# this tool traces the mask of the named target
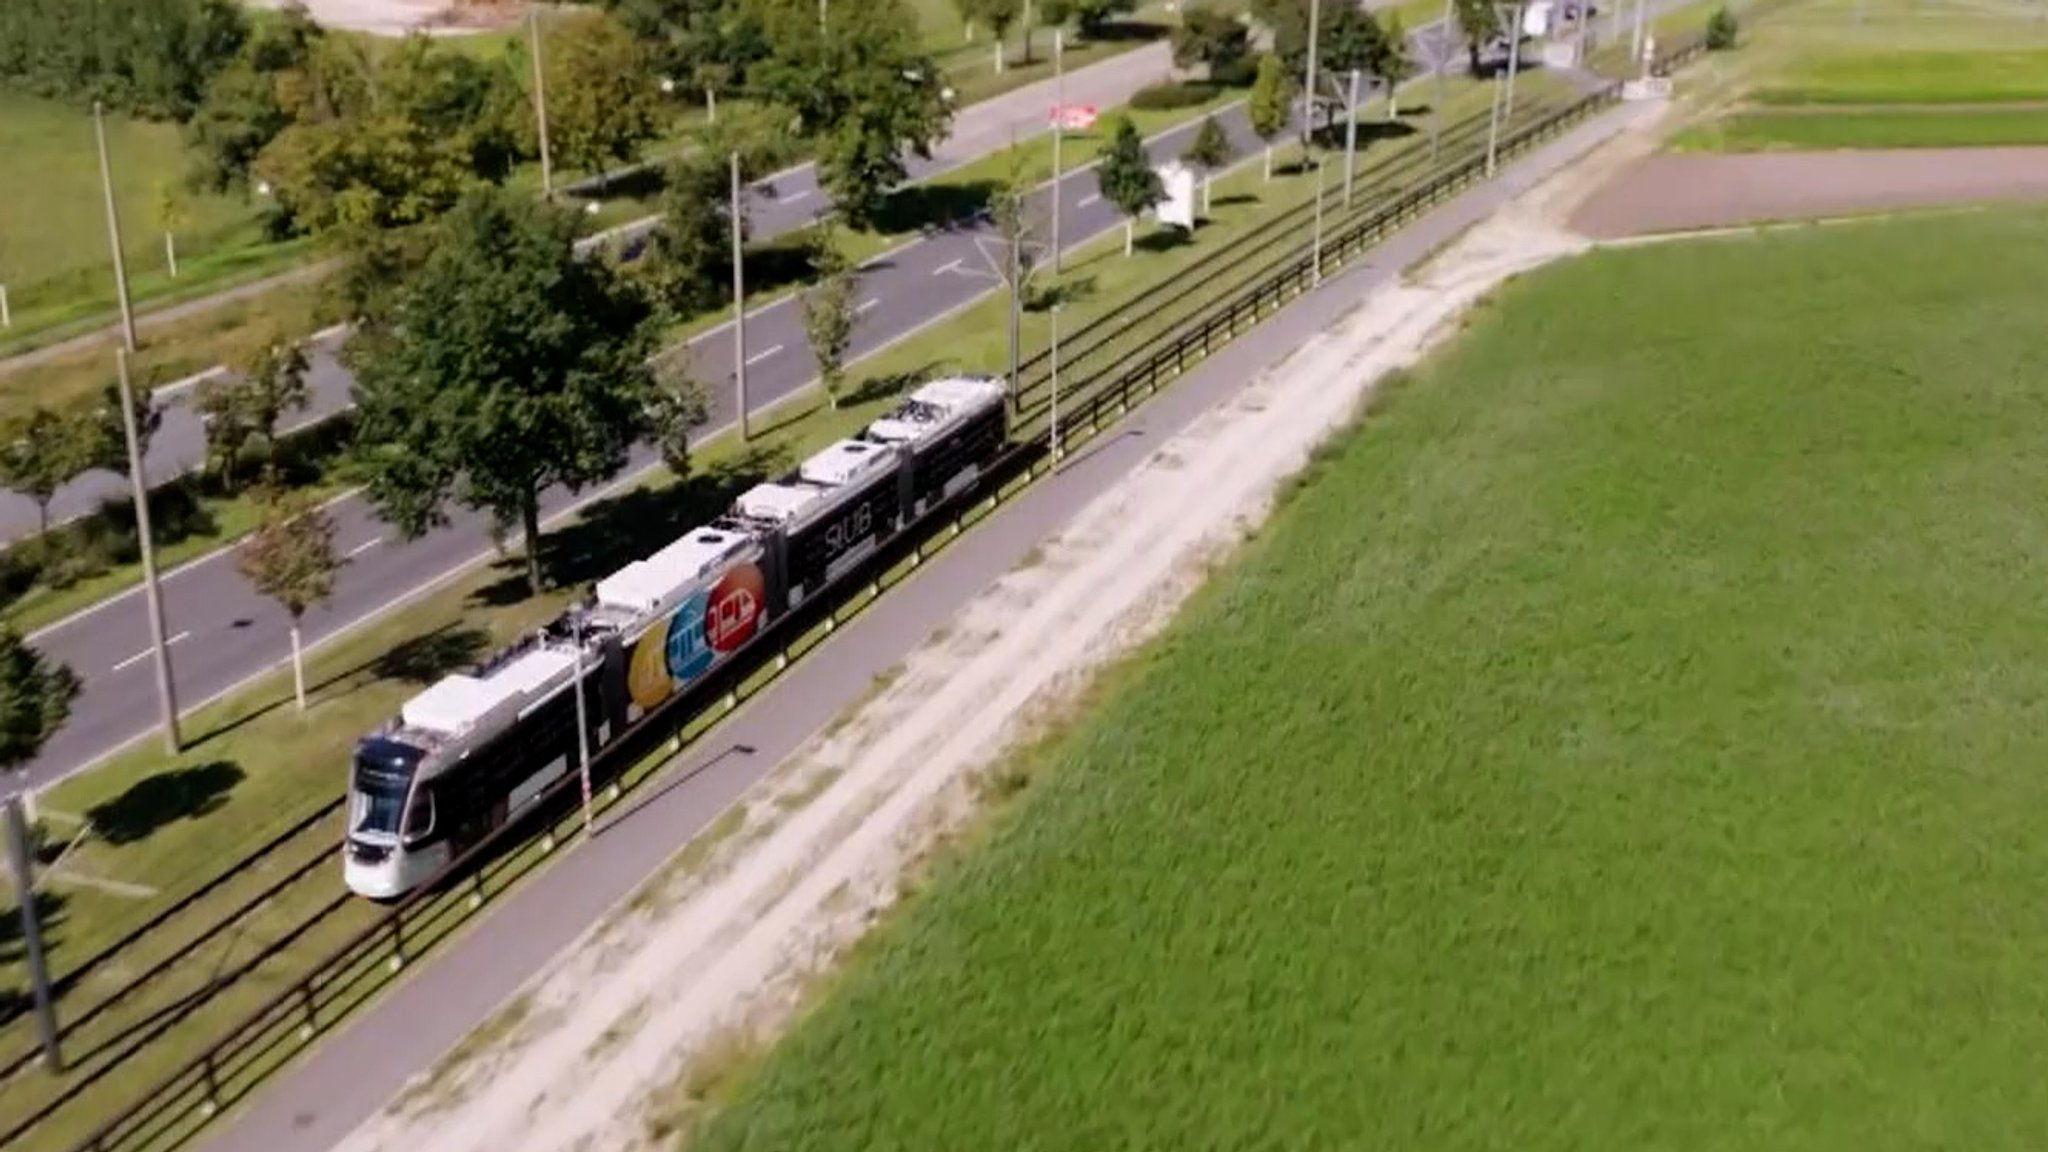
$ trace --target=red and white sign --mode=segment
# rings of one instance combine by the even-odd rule
[[[1054,105],[1049,116],[1051,124],[1065,130],[1082,130],[1094,126],[1097,114],[1096,106],[1091,105]]]

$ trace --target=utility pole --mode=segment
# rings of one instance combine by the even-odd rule
[[[154,545],[148,501],[148,485],[136,422],[128,350],[117,347],[117,376],[129,468],[131,495],[136,522],[145,584],[146,604],[153,648],[162,727],[167,751],[176,756],[182,749],[177,707],[165,629],[162,601],[154,554]]]
[[[575,648],[574,688],[576,707],[576,722],[579,740],[579,761],[584,830],[586,837],[592,834],[592,795],[590,769],[590,757],[584,675],[583,622],[582,609],[579,605],[572,614],[572,637]]]
[[[1444,0],[1443,14],[1439,26],[1438,46],[1442,53],[1436,64],[1433,80],[1434,92],[1432,99],[1430,158],[1433,168],[1439,157],[1446,75],[1452,52],[1450,36],[1454,25],[1454,0]]]
[[[1633,25],[1631,57],[1639,59],[1642,55],[1645,32],[1645,9],[1644,0],[1636,0]]]
[[[529,8],[529,29],[539,149],[544,199],[551,201],[553,196],[552,176],[543,69],[542,46],[539,23],[539,5]]]
[[[1012,234],[1002,238],[1009,248],[1007,257],[1009,297],[1008,324],[1008,389],[1015,405],[1019,397],[1020,369],[1022,266],[1020,251],[1024,238],[1023,215],[1024,207],[1021,195],[1006,208],[1012,220],[1007,230]],[[1016,133],[1014,123],[1011,130],[1011,155],[1015,157]]]
[[[20,911],[25,960],[32,988],[39,1035],[45,1066],[52,1073],[63,1072],[63,1064],[52,998],[35,908],[33,879],[30,863],[27,822],[24,815],[21,795],[17,793],[8,798],[5,804],[9,854]]]
[[[108,232],[126,349],[132,353],[138,347],[123,254],[101,106],[99,102],[94,101],[94,123],[99,163],[102,177]]]
[[[1053,45],[1056,95],[1053,131],[1052,162],[1051,223],[1052,273],[1056,279],[1060,274],[1062,266],[1061,219],[1061,184],[1063,125],[1065,116],[1063,68],[1063,28],[1055,28]]]
[[[745,307],[743,261],[743,225],[739,155],[736,149],[730,156],[730,217],[732,274],[733,278],[735,351],[735,374],[737,389],[738,421],[743,442],[750,440],[747,379],[747,349],[745,331]]]
[[[1490,178],[1495,174],[1497,163],[1498,138],[1505,118],[1501,111],[1504,102],[1511,113],[1514,80],[1518,66],[1521,23],[1521,4],[1508,5],[1510,56],[1505,89],[1497,80],[1490,109],[1486,169],[1486,177]]]
[[[1354,182],[1358,92],[1360,81],[1360,70],[1355,68],[1350,71],[1347,107],[1346,150],[1342,201],[1347,208],[1351,205]]]

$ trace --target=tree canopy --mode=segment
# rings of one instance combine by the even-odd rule
[[[1202,64],[1210,76],[1246,58],[1251,52],[1250,30],[1236,18],[1205,7],[1189,7],[1172,33],[1172,49],[1175,66],[1186,69]]]
[[[17,769],[33,760],[47,741],[68,719],[70,707],[81,688],[77,677],[66,665],[47,659],[10,628],[0,627],[0,768]]]
[[[358,448],[370,498],[387,520],[411,537],[445,521],[450,499],[491,513],[501,528],[521,527],[526,533],[527,579],[534,591],[543,585],[537,552],[540,492],[555,484],[577,490],[617,474],[654,405],[654,380],[646,360],[653,347],[652,306],[607,261],[576,258],[574,216],[523,194],[487,188],[471,194],[437,224],[431,253],[349,342],[348,353],[357,375]]]
[[[1163,182],[1146,155],[1142,139],[1135,124],[1128,116],[1116,115],[1109,127],[1110,144],[1098,163],[1097,175],[1100,194],[1126,217],[1126,255],[1131,251],[1135,219],[1164,199]]]
[[[30,497],[38,507],[40,532],[49,531],[48,506],[58,488],[93,464],[92,447],[85,427],[76,419],[49,408],[38,408],[0,424],[0,484]]]
[[[1055,27],[1073,24],[1083,36],[1092,36],[1099,34],[1105,26],[1117,17],[1135,12],[1138,6],[1137,0],[1039,0],[1040,18],[1045,26]]]
[[[550,146],[568,167],[601,173],[611,166],[635,161],[643,144],[659,135],[662,124],[660,93],[652,51],[620,24],[599,13],[583,13],[561,23],[545,42],[543,57],[547,80]]]
[[[829,32],[819,26],[814,0],[760,0],[768,10],[767,26],[775,52],[754,69],[754,87],[765,97],[797,113],[804,131],[814,135],[820,176],[843,219],[856,228],[872,228],[891,191],[907,179],[904,150],[929,159],[931,146],[945,135],[951,114],[937,66],[921,49],[918,22],[901,0],[863,0],[834,7]]]
[[[158,119],[184,120],[200,105],[209,81],[229,63],[249,35],[249,23],[235,0],[7,0],[0,4],[0,85],[43,96],[83,103],[98,99],[115,108]]]

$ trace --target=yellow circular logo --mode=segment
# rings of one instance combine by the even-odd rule
[[[667,698],[673,687],[666,654],[667,636],[671,621],[665,620],[644,634],[636,645],[629,667],[628,688],[631,701],[644,710],[653,708]]]

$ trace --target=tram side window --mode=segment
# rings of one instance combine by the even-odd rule
[[[423,787],[414,798],[406,817],[404,835],[409,839],[418,839],[431,833],[434,829],[435,817],[435,809],[433,791],[429,788]]]

